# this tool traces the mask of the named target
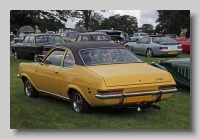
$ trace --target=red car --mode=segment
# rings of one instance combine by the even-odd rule
[[[182,52],[190,53],[190,39],[179,37],[181,38],[174,38],[174,39],[182,44],[182,49],[183,51]]]
[[[84,42],[89,41],[104,42],[110,42],[114,43],[115,42],[111,40],[110,35],[109,37],[106,33],[100,32],[87,32],[83,33],[80,33],[77,37],[75,41],[76,42]]]

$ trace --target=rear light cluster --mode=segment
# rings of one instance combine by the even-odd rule
[[[176,85],[162,85],[164,86],[159,86],[159,89],[163,90],[166,89],[175,89],[176,87]]]
[[[163,50],[167,50],[169,48],[165,46],[162,46],[158,49]]]
[[[182,46],[177,46],[177,49],[182,49]]]
[[[42,50],[42,51],[46,51],[46,47],[45,46],[41,46]]]
[[[98,90],[96,91],[100,94],[113,93],[123,93],[123,89],[117,89],[115,90]]]

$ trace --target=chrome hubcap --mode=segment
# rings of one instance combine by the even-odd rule
[[[37,61],[37,55],[34,55],[34,61]]]
[[[31,84],[29,80],[27,80],[25,84],[25,92],[27,96],[30,96],[31,94]]]
[[[75,93],[73,97],[73,105],[74,109],[76,112],[80,112],[80,111],[82,107],[82,99],[79,93]]]
[[[153,53],[152,50],[149,49],[147,52],[147,56],[150,57],[152,57]]]

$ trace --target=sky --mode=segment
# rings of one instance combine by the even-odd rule
[[[154,26],[154,30],[157,23],[155,23],[158,17],[158,13],[157,10],[108,10],[110,11],[103,13],[102,11],[101,14],[105,17],[103,18],[108,18],[108,17],[113,15],[120,14],[121,16],[124,15],[128,15],[136,17],[138,21],[138,27],[142,27],[143,24],[150,24]],[[76,21],[72,22],[71,20],[68,20],[66,24],[66,27],[69,28],[74,28]]]

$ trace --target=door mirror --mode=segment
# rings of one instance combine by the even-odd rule
[[[40,58],[36,59],[40,62],[42,62],[42,58]]]

